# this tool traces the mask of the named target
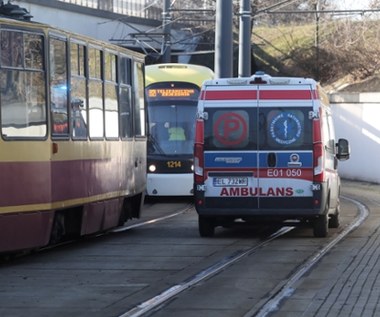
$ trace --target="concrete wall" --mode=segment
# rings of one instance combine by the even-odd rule
[[[350,159],[339,163],[339,169],[341,177],[355,180],[370,181],[368,182],[380,183],[380,168],[378,164],[380,164],[380,93],[340,93],[340,94],[330,94],[330,100],[333,112],[337,138],[345,138],[349,140],[351,148],[351,155]]]

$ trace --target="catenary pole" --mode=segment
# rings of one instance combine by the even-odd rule
[[[239,29],[239,54],[238,77],[247,77],[251,75],[251,17],[250,0],[240,0],[240,10],[239,14],[240,18]]]
[[[224,78],[233,76],[232,68],[233,60],[232,25],[232,0],[216,0],[216,16],[215,39],[215,53],[214,70],[216,78]]]
[[[171,23],[170,4],[170,0],[164,0],[163,7],[162,18],[163,26],[162,24],[163,30],[163,46],[161,52],[162,50],[162,62],[165,63],[169,63],[171,60]]]

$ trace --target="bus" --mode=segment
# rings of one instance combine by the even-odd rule
[[[193,196],[193,152],[196,109],[201,86],[204,81],[214,77],[213,71],[206,67],[197,65],[168,63],[170,64],[163,64],[149,65],[145,67],[145,81],[147,105],[148,127],[147,166],[147,196]]]
[[[112,44],[62,30],[49,25],[10,18],[0,17],[0,172],[0,253],[19,252],[23,250],[31,250],[101,232],[122,225],[129,219],[139,217],[146,190],[146,152],[147,146],[144,71],[144,55]]]

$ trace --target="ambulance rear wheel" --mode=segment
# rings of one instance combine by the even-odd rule
[[[326,237],[328,234],[329,221],[327,213],[323,215],[321,215],[315,219],[313,226],[313,232],[315,237]]]
[[[198,220],[199,233],[201,237],[211,237],[214,235],[215,229],[215,222],[214,218],[200,216],[199,215]]]

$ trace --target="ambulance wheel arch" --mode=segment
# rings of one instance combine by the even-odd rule
[[[328,199],[327,201],[329,209],[328,212],[328,227],[331,228],[338,228],[340,225],[340,201],[341,183],[340,178],[338,175],[338,179],[337,183],[338,183],[336,192],[332,201],[331,198],[331,187],[328,195]]]
[[[329,218],[329,228],[338,228],[340,225],[340,204],[338,201],[337,207],[335,209],[335,213],[331,214]]]
[[[329,191],[325,204],[325,209],[323,213],[314,220],[313,225],[313,232],[315,237],[326,237],[328,234],[329,228],[338,228],[340,224],[340,206],[339,197],[338,200],[336,204],[331,213],[330,206],[330,193]]]

